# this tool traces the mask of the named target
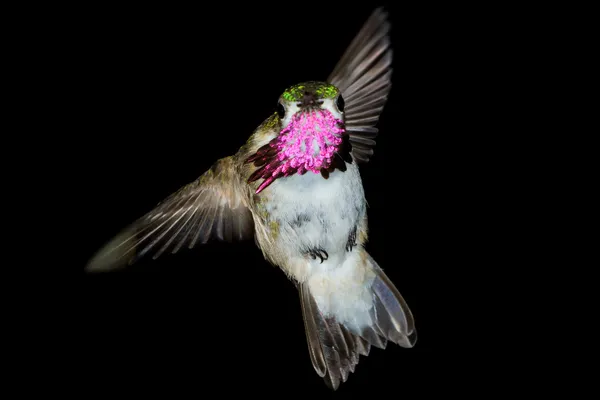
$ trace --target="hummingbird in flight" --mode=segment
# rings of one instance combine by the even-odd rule
[[[387,11],[377,7],[366,21],[326,80],[300,83],[288,88],[280,95],[275,112],[264,120],[235,154],[218,160],[195,181],[178,190],[120,232],[97,252],[86,265],[86,272],[106,272],[127,266],[146,256],[154,258],[215,240],[232,242],[253,238],[268,262],[280,268],[295,285],[299,295],[310,359],[317,373],[333,391],[355,371],[360,355],[368,356],[371,346],[383,349],[391,342],[406,348],[414,347],[417,337],[412,313],[398,290],[365,248],[368,237],[367,204],[358,165],[368,163],[374,151],[379,130],[376,126],[391,90],[392,54]]]

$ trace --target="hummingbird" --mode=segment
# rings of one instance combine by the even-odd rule
[[[291,86],[280,95],[274,112],[260,124],[235,154],[218,160],[196,180],[168,196],[154,208],[118,233],[91,258],[85,268],[87,272],[106,272],[125,267],[146,256],[155,259],[165,253],[173,253],[215,240],[230,242],[253,239],[268,263],[281,269],[298,291],[310,359],[316,372],[333,391],[355,371],[360,355],[367,356],[372,346],[383,349],[391,342],[405,348],[414,347],[417,338],[413,315],[396,287],[365,248],[368,237],[367,203],[358,166],[368,163],[374,151],[379,130],[377,124],[391,90],[392,54],[388,13],[380,7],[372,12],[325,81],[308,81]]]

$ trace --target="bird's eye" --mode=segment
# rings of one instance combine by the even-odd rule
[[[336,105],[338,109],[340,112],[344,112],[345,104],[345,102],[341,94],[337,96]]]
[[[276,110],[280,118],[283,119],[285,114],[285,109],[282,103],[280,101],[277,105],[277,109]]]

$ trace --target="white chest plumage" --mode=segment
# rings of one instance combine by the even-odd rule
[[[357,165],[348,163],[346,172],[336,170],[326,180],[319,174],[308,172],[303,175],[296,175],[276,180],[269,189],[268,200],[264,205],[271,223],[277,225],[277,234],[273,241],[278,251],[290,259],[307,258],[307,254],[312,250],[324,250],[327,255],[326,265],[339,266],[348,254],[346,247],[350,236],[364,216],[366,205],[360,174]],[[313,262],[321,265],[321,259],[317,258]]]
[[[277,261],[280,267],[300,282],[307,282],[320,310],[325,314],[334,315],[341,321],[347,321],[349,327],[358,329],[369,322],[369,316],[367,312],[372,305],[371,295],[368,289],[373,278],[362,259],[362,248],[358,247],[348,248],[349,237],[363,220],[366,210],[366,203],[360,175],[357,164],[348,164],[345,172],[337,170],[326,180],[321,175],[309,172],[303,175],[296,175],[274,182],[269,193],[270,200],[264,204],[271,223],[275,223],[278,229],[273,242],[276,252],[281,258]],[[323,261],[319,256],[313,259],[310,255],[311,250],[323,250],[326,256]]]

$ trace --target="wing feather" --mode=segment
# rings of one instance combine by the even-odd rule
[[[243,203],[232,158],[228,157],[218,161],[207,171],[195,181],[183,187],[160,203],[156,207],[123,230],[95,254],[85,267],[88,272],[98,272],[111,270],[130,265],[145,256],[151,256],[154,260],[166,252],[176,253],[185,246],[191,248],[212,239],[223,241],[245,240],[252,237],[254,228],[251,212]]]
[[[328,82],[334,85],[340,90],[345,101],[345,120],[354,158],[359,162],[363,163],[368,162],[376,144],[373,139],[377,136],[379,129],[375,127],[386,103],[391,87],[392,62],[393,56],[389,34],[391,26],[387,20],[388,14],[381,8],[377,8],[370,16],[349,46],[328,78]],[[364,142],[363,138],[369,138],[370,142]]]

